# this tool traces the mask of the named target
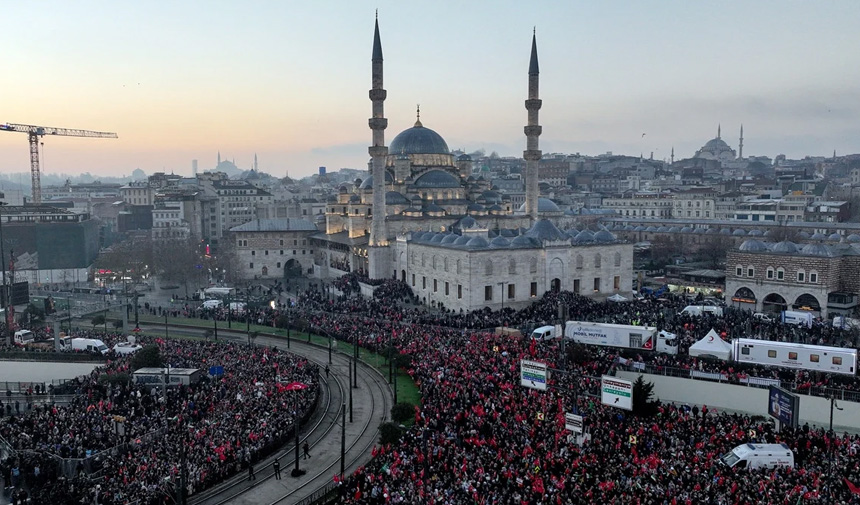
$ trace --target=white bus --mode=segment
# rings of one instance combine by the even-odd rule
[[[855,375],[857,370],[857,349],[822,346],[783,342],[740,338],[732,340],[732,359],[737,362],[767,365],[798,369],[803,369]]]

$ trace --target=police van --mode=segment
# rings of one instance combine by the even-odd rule
[[[794,455],[790,448],[784,443],[774,444],[768,444],[746,443],[736,447],[720,458],[721,462],[729,467],[747,468],[749,469],[783,467],[788,467],[790,468],[794,466]]]

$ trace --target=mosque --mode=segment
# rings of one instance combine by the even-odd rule
[[[717,136],[713,139],[709,140],[704,146],[695,153],[694,158],[700,159],[711,160],[722,162],[730,162],[743,157],[743,127],[741,124],[740,133],[739,154],[726,143],[721,137],[721,128],[718,124]]]
[[[314,257],[314,275],[321,278],[335,277],[347,271],[358,271],[373,279],[396,278],[408,283],[423,303],[459,310],[525,306],[548,290],[568,290],[602,298],[616,294],[629,294],[632,286],[632,245],[618,239],[607,230],[570,229],[562,231],[557,218],[563,214],[551,200],[538,197],[537,167],[541,156],[538,139],[542,129],[538,122],[542,102],[539,97],[539,70],[536,38],[533,34],[528,74],[527,124],[523,130],[526,136],[525,205],[514,210],[509,196],[491,189],[489,181],[473,175],[470,156],[452,154],[442,136],[422,123],[419,108],[414,126],[396,135],[389,146],[385,146],[384,102],[388,93],[383,87],[383,56],[378,20],[375,25],[372,54],[372,116],[368,121],[372,134],[370,175],[352,188],[345,186],[326,203],[325,232],[310,236]]]

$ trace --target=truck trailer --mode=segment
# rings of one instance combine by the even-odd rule
[[[585,344],[649,351],[654,351],[677,355],[677,342],[674,335],[666,332],[658,332],[656,327],[587,322],[579,321],[568,321],[565,326],[564,335],[566,339]]]

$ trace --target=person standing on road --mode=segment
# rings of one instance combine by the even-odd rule
[[[329,378],[330,370],[330,369],[329,365],[326,365],[325,368],[325,372],[326,378]]]
[[[274,473],[276,481],[277,480],[281,480],[280,466],[279,459],[276,459],[273,464]]]
[[[254,471],[253,464],[249,462],[248,469],[248,481],[255,480],[256,480],[255,474]]]
[[[309,446],[307,441],[305,441],[303,447],[304,458],[302,459],[308,459],[311,457],[309,453]]]

